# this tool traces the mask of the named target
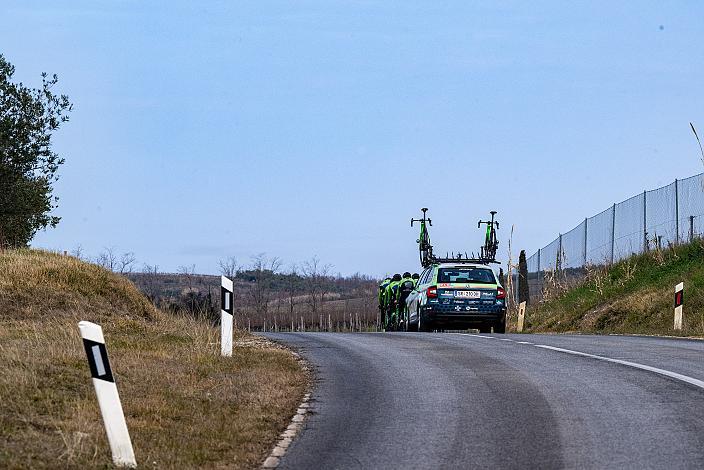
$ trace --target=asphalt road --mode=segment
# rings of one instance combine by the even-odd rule
[[[280,469],[539,468],[704,468],[704,381],[704,342],[644,337],[515,335],[474,335],[443,333],[379,333],[361,334],[291,333],[265,335],[299,350],[314,366],[318,378],[312,396],[312,412],[301,435],[295,440],[281,462]]]

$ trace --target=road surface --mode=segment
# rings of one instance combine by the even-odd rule
[[[366,334],[286,333],[265,335],[299,350],[313,365],[317,377],[312,396],[312,412],[303,431],[282,459],[280,469],[541,468],[704,468],[704,341],[644,337],[547,335],[481,335],[442,333],[372,333]]]

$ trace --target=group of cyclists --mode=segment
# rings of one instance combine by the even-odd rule
[[[396,274],[383,280],[379,285],[378,298],[381,328],[387,331],[397,331],[401,329],[406,318],[407,309],[406,300],[415,287],[420,276],[416,273],[405,272],[403,275]]]

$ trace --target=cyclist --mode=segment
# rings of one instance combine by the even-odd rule
[[[387,277],[379,284],[378,299],[378,306],[380,313],[380,326],[383,328],[385,324],[386,300],[385,295],[386,286],[387,287],[391,281],[391,277]]]
[[[384,325],[385,329],[391,329],[395,323],[396,305],[396,294],[399,284],[402,279],[401,275],[397,273],[392,278],[391,282],[387,286],[385,290],[385,304],[386,308],[385,323]]]
[[[414,289],[415,285],[410,272],[405,272],[401,280],[398,285],[398,288],[396,292],[396,318],[398,323],[407,321],[406,316],[407,311],[406,302],[407,298]]]
[[[411,277],[412,277],[414,284],[415,287],[418,284],[419,278],[420,277],[418,273],[414,273]]]

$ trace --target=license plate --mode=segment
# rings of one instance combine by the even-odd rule
[[[472,299],[476,299],[480,298],[481,294],[480,291],[455,291],[455,297],[468,298]]]

